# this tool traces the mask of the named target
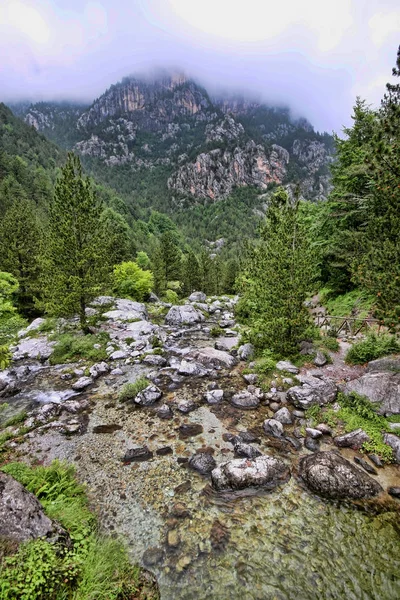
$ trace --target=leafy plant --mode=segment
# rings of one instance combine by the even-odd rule
[[[384,462],[391,462],[393,459],[393,450],[383,442],[383,433],[390,430],[388,420],[384,417],[377,414],[375,408],[367,397],[360,395],[355,392],[351,392],[348,396],[340,392],[338,396],[338,401],[341,407],[336,416],[345,422],[345,430],[349,432],[359,428],[363,429],[370,437],[370,441],[363,443],[363,451],[379,454]]]
[[[163,295],[163,300],[167,303],[175,305],[179,304],[179,297],[177,293],[173,290],[171,289],[167,289]]]
[[[19,424],[24,421],[27,417],[27,413],[26,411],[22,411],[14,416],[7,420],[2,427],[5,428],[11,426],[13,426]]]
[[[109,339],[108,333],[103,333],[85,336],[81,335],[63,334],[57,338],[57,343],[49,360],[52,365],[74,362],[81,359],[85,359],[89,361],[96,362],[107,359],[107,355],[105,347]],[[94,348],[95,344],[100,344],[101,348]]]
[[[223,336],[225,333],[224,329],[218,326],[215,326],[211,328],[210,333],[211,337],[216,337]]]
[[[325,336],[322,340],[321,345],[327,349],[331,351],[336,352],[338,351],[340,347],[339,343],[336,338],[327,336]]]
[[[124,262],[114,267],[114,289],[117,294],[123,297],[131,298],[137,301],[142,301],[149,295],[153,288],[154,280],[153,275],[150,271],[142,269],[133,261],[127,261],[129,262]]]
[[[400,344],[393,335],[383,335],[377,336],[376,334],[372,333],[363,340],[352,345],[352,346],[348,351],[345,359],[347,363],[354,364],[362,364],[378,358],[393,353],[400,352]]]
[[[123,386],[120,392],[118,397],[119,401],[123,402],[125,401],[135,399],[136,395],[148,386],[150,382],[144,377],[140,377],[133,383],[128,383]]]
[[[12,356],[8,346],[6,345],[1,345],[0,348],[0,370],[6,369],[10,363],[11,359]]]

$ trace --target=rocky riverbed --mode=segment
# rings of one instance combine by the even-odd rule
[[[55,347],[38,322],[21,334],[10,370],[0,373],[0,396],[8,405],[1,413],[2,422],[22,409],[30,411],[23,423],[6,428],[19,438],[7,441],[8,452],[22,460],[47,464],[56,458],[75,463],[79,479],[88,485],[89,495],[104,530],[125,538],[132,558],[157,575],[162,600],[243,599],[392,599],[400,597],[400,540],[398,522],[400,486],[400,440],[395,431],[387,437],[397,463],[381,466],[377,458],[360,453],[364,432],[334,432],[326,424],[307,421],[304,411],[312,405],[335,406],[337,389],[366,389],[370,377],[373,398],[389,414],[400,412],[398,371],[384,361],[353,369],[345,365],[339,352],[331,365],[308,364],[300,370],[289,362],[279,362],[267,389],[259,387],[260,377],[252,368],[252,347],[241,346],[233,313],[235,298],[208,298],[197,292],[183,306],[143,305],[125,299],[99,298],[89,310],[91,315],[103,314],[96,327],[110,336],[107,352],[108,359],[91,366],[81,363],[52,366],[47,362]],[[142,377],[148,377],[148,386],[133,399],[118,401],[123,386]]]

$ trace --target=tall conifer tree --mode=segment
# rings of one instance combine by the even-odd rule
[[[66,164],[63,168],[55,189],[54,199],[50,202],[48,233],[44,246],[43,263],[43,285],[46,311],[51,314],[65,316],[79,314],[81,328],[86,334],[88,330],[85,310],[89,302],[104,289],[110,270],[104,246],[100,219],[103,208],[101,201],[96,197],[89,179],[83,176],[79,158],[70,152]]]

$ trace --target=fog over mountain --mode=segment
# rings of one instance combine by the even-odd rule
[[[400,28],[400,9],[397,0],[371,0],[364,2],[353,0],[338,0],[334,3],[307,0],[301,3],[296,0],[248,0],[244,3],[233,0],[204,0],[200,3],[192,0],[121,0],[117,3],[109,0],[83,2],[78,0],[3,0],[0,7],[0,51],[2,58],[0,73],[0,96],[3,101],[71,99],[90,102],[110,85],[128,74],[146,73],[157,67],[179,69],[196,78],[210,90],[244,92],[271,104],[289,104],[294,113],[308,118],[318,130],[340,130],[343,124],[348,124],[356,94],[375,104],[381,96],[392,67]]]

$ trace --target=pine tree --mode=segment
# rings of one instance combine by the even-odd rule
[[[46,311],[53,315],[66,316],[78,313],[82,330],[87,334],[88,330],[85,311],[88,303],[103,290],[109,274],[109,265],[105,250],[100,219],[103,208],[102,204],[95,195],[90,180],[82,175],[82,170],[79,158],[69,152],[66,165],[61,169],[61,176],[56,184],[54,198],[50,203],[48,231],[44,245],[43,258],[43,288]]]
[[[190,295],[191,293],[200,289],[200,268],[199,263],[196,256],[192,250],[189,250],[188,254],[184,257],[183,264],[182,273],[184,292],[186,295]]]
[[[400,329],[400,83],[387,84],[387,90],[378,113],[378,126],[371,142],[371,150],[368,158],[371,194],[369,205],[369,216],[365,239],[362,246],[363,256],[355,262],[355,280],[362,284],[364,288],[375,296],[375,315],[380,319],[393,331]],[[399,47],[396,66],[393,70],[393,75],[400,79],[400,47]]]
[[[132,259],[135,253],[134,245],[131,236],[130,228],[123,216],[111,208],[107,207],[101,214],[100,223],[103,232],[104,240],[104,246],[105,254],[111,267],[128,260]]]
[[[243,296],[242,305],[250,316],[252,341],[260,348],[267,348],[280,355],[287,356],[296,353],[298,342],[302,339],[309,324],[309,314],[303,303],[310,292],[315,274],[315,259],[306,231],[299,218],[299,201],[291,202],[284,190],[280,189],[271,197],[266,218],[260,232],[260,241],[251,253],[243,279]]]
[[[234,294],[236,291],[236,279],[238,274],[239,268],[238,261],[235,259],[229,259],[225,265],[223,277],[223,292],[229,294]]]
[[[1,223],[0,228],[0,269],[12,273],[18,280],[19,284],[18,305],[21,310],[28,314],[32,311],[35,297],[38,293],[38,285],[39,267],[38,262],[40,241],[42,233],[37,220],[33,203],[23,197],[12,204]]]
[[[170,231],[166,231],[161,235],[160,242],[160,247],[164,264],[166,282],[177,280],[180,280],[182,266],[181,259],[182,255],[177,242],[174,233]]]

